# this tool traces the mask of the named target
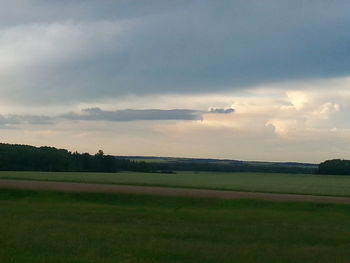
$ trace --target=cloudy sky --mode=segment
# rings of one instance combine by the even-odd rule
[[[2,142],[53,146],[93,153],[100,149],[109,154],[224,158],[246,160],[319,162],[331,158],[350,158],[350,1],[334,0],[233,0],[229,1],[185,0],[170,1],[90,0],[0,0],[0,133]]]

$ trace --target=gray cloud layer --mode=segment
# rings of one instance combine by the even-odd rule
[[[221,108],[210,108],[209,111],[211,113],[226,114],[233,113],[235,110],[232,108],[225,108],[227,109]]]
[[[0,115],[0,128],[12,128],[22,124],[31,124],[35,125],[40,124],[51,124],[63,119],[70,120],[99,121],[123,122],[134,121],[140,121],[144,120],[149,121],[174,120],[201,120],[204,113],[228,114],[234,112],[234,109],[228,108],[230,109],[213,108],[206,112],[197,110],[185,109],[172,109],[168,110],[156,109],[127,109],[112,111],[103,110],[97,107],[91,108],[84,109],[79,113],[72,112],[64,115],[56,116],[30,115],[7,115],[9,116]]]
[[[33,125],[40,124],[48,124],[52,123],[52,118],[47,116],[27,115],[7,115],[9,116],[0,115],[0,128],[11,128],[17,125],[22,124],[35,124]]]
[[[136,94],[193,93],[232,89],[271,81],[348,75],[350,66],[349,35],[350,19],[350,1],[344,1],[273,0],[199,1],[103,1],[68,1],[18,0],[7,2],[0,11],[0,98],[6,98],[6,102],[19,103],[65,103]]]
[[[149,109],[139,110],[131,109],[112,111],[105,111],[98,108],[91,108],[87,109],[84,109],[82,114],[71,113],[63,116],[65,118],[73,120],[87,120],[92,121],[97,120],[101,120],[117,122],[124,121],[151,120],[200,120],[201,116],[198,111],[185,109],[162,110],[158,109]]]

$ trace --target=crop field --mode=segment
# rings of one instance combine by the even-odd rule
[[[51,263],[93,262],[97,263],[120,262],[136,263],[151,262],[214,262],[286,262],[327,262],[349,262],[350,254],[350,207],[345,205],[326,205],[305,203],[277,202],[246,200],[232,200],[200,199],[130,195],[93,194],[0,190],[0,262]]]
[[[287,174],[265,173],[234,173],[202,172],[198,173],[192,172],[181,172],[174,174],[142,173],[125,172],[115,173],[73,173],[41,172],[0,172],[0,178],[15,179],[25,179],[55,181],[63,181],[93,183],[123,184],[130,185],[142,185],[163,186],[214,189],[263,192],[282,193],[308,194],[319,195],[342,196],[350,196],[350,176],[317,175],[303,174]]]

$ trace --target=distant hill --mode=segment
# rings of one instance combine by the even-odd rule
[[[193,171],[211,171],[234,172],[263,172],[286,173],[298,173],[313,174],[317,172],[318,168],[318,164],[291,162],[272,162],[250,161],[233,160],[225,159],[191,158],[165,157],[142,156],[116,156],[116,158],[124,158],[137,161],[142,161],[147,163],[151,163],[155,170],[174,171],[184,171],[188,170]]]

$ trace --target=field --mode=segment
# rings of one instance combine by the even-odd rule
[[[319,195],[342,196],[350,196],[350,176],[317,175],[260,173],[226,173],[202,172],[198,173],[192,172],[181,172],[174,174],[139,173],[125,172],[111,174],[105,173],[60,173],[38,172],[0,172],[0,178],[62,181],[79,182],[142,185],[165,186],[196,188],[217,189],[261,192],[286,193]]]
[[[291,203],[243,200],[198,199],[128,195],[87,194],[0,190],[0,262],[52,263],[101,262],[139,262],[209,262],[318,262],[349,262],[350,254],[350,207],[342,205],[325,205],[305,203]]]

